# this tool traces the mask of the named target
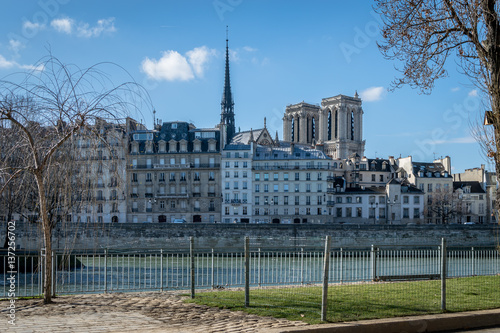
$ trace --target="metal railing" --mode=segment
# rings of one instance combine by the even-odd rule
[[[229,251],[199,248],[175,250],[156,249],[138,250],[98,250],[63,252],[53,252],[53,290],[55,294],[80,293],[182,289],[211,289],[248,286],[256,287],[267,286],[318,285],[323,282],[325,253],[320,247],[302,246],[278,250],[267,249],[261,244],[255,244],[247,250]],[[500,274],[500,256],[497,248],[461,248],[449,247],[444,258],[441,244],[431,247],[373,246],[369,249],[333,248],[329,251],[328,283],[340,283],[440,279],[444,260],[447,278],[493,275]],[[33,296],[42,294],[43,266],[46,253],[16,253],[16,296]],[[10,285],[7,269],[7,254],[0,253],[0,297],[7,297]],[[245,264],[249,269],[248,279],[245,278]],[[194,282],[190,281],[194,274]],[[248,262],[244,261],[247,254]]]

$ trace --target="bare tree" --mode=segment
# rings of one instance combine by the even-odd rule
[[[383,40],[378,47],[387,59],[402,61],[403,67],[399,69],[402,75],[393,82],[393,88],[409,85],[420,90],[424,93],[431,93],[435,80],[447,76],[446,61],[456,60],[458,67],[485,96],[485,104],[491,108],[491,114],[488,118],[493,125],[491,130],[484,128],[478,131],[481,143],[487,149],[487,155],[495,161],[497,175],[500,175],[500,34],[499,5],[496,0],[375,0],[375,11],[381,15],[384,22],[382,30]],[[500,209],[500,191],[497,191],[496,210]]]
[[[462,199],[455,193],[450,190],[444,190],[440,191],[436,191],[429,195],[427,204],[425,210],[426,216],[431,217],[438,218],[441,224],[448,224],[461,219],[465,212],[465,206]]]
[[[91,199],[94,193],[96,181],[92,174],[81,176],[79,172],[81,165],[87,163],[88,159],[82,159],[78,150],[78,140],[86,139],[86,151],[96,151],[105,141],[99,128],[102,121],[115,122],[122,120],[133,111],[137,112],[144,102],[149,104],[141,87],[132,81],[117,85],[99,69],[107,64],[99,64],[83,70],[73,65],[65,65],[53,56],[48,56],[36,66],[37,70],[17,74],[0,81],[0,141],[4,140],[3,155],[9,157],[0,162],[0,176],[3,180],[3,185],[0,189],[0,194],[20,178],[36,186],[19,187],[29,196],[37,201],[36,207],[41,227],[44,247],[46,251],[44,277],[44,303],[50,303],[52,295],[52,257],[52,231],[55,224],[71,211],[77,199],[85,196]],[[12,138],[11,132],[17,132],[15,139]]]

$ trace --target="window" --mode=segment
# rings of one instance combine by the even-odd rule
[[[418,196],[414,196],[414,204],[419,204],[420,202],[420,197]]]
[[[288,192],[289,190],[289,184],[285,184],[283,185],[284,189],[284,192]]]
[[[234,186],[233,187],[234,189],[238,189],[238,181],[234,181]]]
[[[403,202],[404,204],[408,204],[409,202],[409,196],[403,196]]]
[[[175,181],[175,173],[173,172],[170,173],[169,181]]]
[[[132,182],[138,182],[138,180],[137,173],[132,173]]]
[[[229,182],[225,182],[225,189],[230,189],[230,183]]]
[[[274,196],[273,199],[273,201],[274,205],[278,205],[279,203],[279,201],[278,196]]]
[[[358,217],[362,217],[362,209],[361,207],[357,207],[356,210],[356,216]]]
[[[300,175],[299,177],[300,174],[299,173],[295,173],[295,179],[296,181],[300,180]]]
[[[346,203],[352,203],[352,197],[346,197]]]
[[[230,173],[231,172],[227,171],[225,173],[225,178],[230,178]]]
[[[247,171],[243,171],[242,176],[243,178],[247,178]]]
[[[284,196],[284,205],[288,205],[288,196]]]
[[[245,181],[244,180],[242,188],[245,189],[249,188],[248,187],[248,183]]]
[[[409,208],[403,208],[403,218],[409,218]]]
[[[255,192],[260,192],[260,185],[259,184],[255,184]]]
[[[181,172],[180,181],[186,181],[186,173],[185,172]]]
[[[278,173],[274,173],[273,175],[273,179],[274,181],[278,181],[279,179],[279,174]]]
[[[268,181],[269,179],[269,174],[268,173],[264,173],[264,181]]]
[[[342,197],[337,197],[336,200],[337,203],[342,203]]]
[[[239,166],[239,162],[237,161],[235,162],[234,163],[234,168],[238,168]]]
[[[306,192],[311,192],[311,185],[312,184],[308,183],[306,185]]]
[[[173,200],[171,201],[170,202],[170,207],[171,209],[175,209],[175,201]]]
[[[273,186],[273,190],[274,192],[278,192],[279,188],[280,187],[276,184],[274,185]]]
[[[420,218],[420,212],[419,208],[414,208],[413,217],[414,218]]]
[[[336,217],[342,217],[342,208],[336,208]]]
[[[200,181],[200,172],[194,172],[194,181]]]
[[[352,217],[352,208],[350,207],[346,207],[346,217]]]
[[[384,176],[383,175],[379,175],[380,178],[379,179],[380,182],[383,182],[384,180]]]
[[[299,205],[300,203],[300,197],[298,196],[296,196],[294,197],[295,205]]]
[[[357,198],[356,196],[356,203],[362,203],[362,197],[358,196]]]
[[[215,172],[211,171],[209,173],[209,180],[211,181],[215,180],[214,173]]]
[[[309,207],[307,207],[306,210],[306,215],[310,215],[311,213],[311,211]]]
[[[229,207],[226,206],[225,209],[225,215],[229,215]]]
[[[322,173],[318,173],[317,176],[317,180],[322,180]]]
[[[306,196],[306,205],[311,205],[311,197],[310,196]]]
[[[152,182],[152,174],[150,173],[146,173],[146,182]]]
[[[243,206],[243,210],[242,213],[243,215],[247,215],[247,207],[245,206]]]
[[[311,179],[311,174],[310,173],[306,173],[306,180],[310,181]]]
[[[285,181],[288,181],[289,180],[288,173],[284,173],[283,176]]]
[[[264,186],[264,192],[269,192],[269,186],[270,185],[266,184]]]
[[[230,162],[228,161],[225,162],[225,167],[228,168],[230,168]]]
[[[159,203],[160,209],[164,209],[165,207],[165,201],[163,200],[162,199]]]
[[[159,181],[161,182],[165,182],[165,174],[166,173],[162,172],[160,173],[159,174]]]
[[[428,184],[428,192],[432,192],[432,184]]]
[[[226,152],[226,158],[231,158],[231,153],[230,152]]]
[[[248,166],[248,162],[243,162],[243,168],[247,168]],[[246,152],[245,154],[247,154]]]
[[[317,185],[317,192],[322,192],[322,184],[320,183],[318,184]]]
[[[299,192],[300,188],[300,185],[298,184],[294,184],[295,188],[295,192]]]
[[[376,175],[374,174],[372,174],[371,177],[372,182],[375,182],[376,180]]]
[[[254,201],[255,205],[259,205],[260,204],[259,200],[260,202],[260,197],[258,196],[256,196]]]
[[[257,173],[255,175],[255,181],[260,181],[260,175],[261,174]]]

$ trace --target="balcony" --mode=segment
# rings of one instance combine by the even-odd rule
[[[237,205],[241,204],[245,204],[247,203],[247,199],[231,199],[229,200],[225,200],[225,203],[228,204]]]
[[[190,196],[186,193],[165,193],[161,194],[157,194],[156,198],[187,198]]]
[[[214,192],[208,192],[208,197],[215,197],[216,195],[216,193]]]
[[[153,193],[145,193],[145,197],[148,198],[152,198],[153,197]]]
[[[131,211],[134,212],[138,212],[138,208],[131,208]]]
[[[335,204],[335,202],[333,201],[327,201],[327,206],[329,207],[333,207]]]
[[[196,212],[200,212],[202,210],[198,207],[196,207],[192,209],[194,210],[192,211]]]
[[[153,164],[153,168],[158,169],[178,169],[191,168],[191,164]]]
[[[220,167],[220,163],[203,163],[199,164],[191,164],[192,169],[193,168],[208,169],[219,169]]]
[[[192,193],[193,197],[201,197],[201,193],[199,192],[194,192]]]

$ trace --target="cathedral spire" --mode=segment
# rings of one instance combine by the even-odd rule
[[[226,25],[226,47],[225,70],[225,75],[224,88],[223,95],[221,103],[221,125],[225,125],[225,129],[226,144],[231,140],[235,133],[234,110],[234,103],[231,90],[230,81],[229,59],[228,36],[228,31]]]

